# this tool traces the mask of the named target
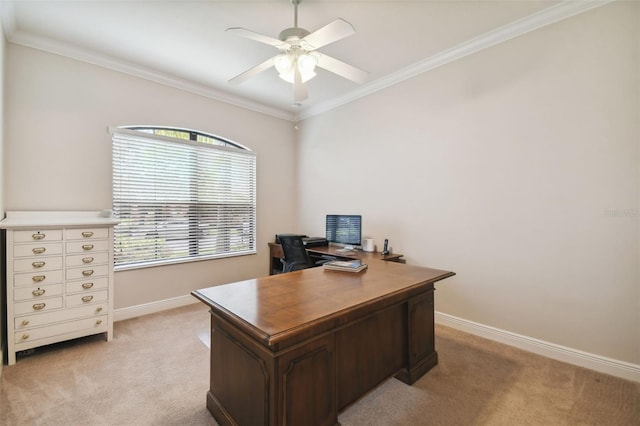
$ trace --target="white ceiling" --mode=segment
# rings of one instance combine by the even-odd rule
[[[278,53],[274,47],[225,33],[227,27],[241,27],[276,38],[281,30],[293,26],[293,6],[289,0],[84,0],[66,1],[2,0],[2,18],[7,40],[119,70],[283,118],[298,119],[326,110],[478,50],[602,4],[610,0],[535,1],[531,0],[408,0],[402,1],[368,0],[300,0],[297,25],[312,32],[337,18],[350,22],[357,31],[354,35],[324,47],[319,51],[370,72],[369,82],[361,86],[323,70],[308,83],[309,97],[301,106],[294,106],[292,85],[279,79],[273,68],[237,86],[228,84],[229,79]]]

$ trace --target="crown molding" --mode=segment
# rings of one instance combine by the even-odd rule
[[[364,85],[344,95],[301,110],[296,117],[296,120],[302,120],[318,115],[382,90],[429,71],[514,38],[590,10],[603,6],[617,0],[567,0],[538,12],[495,29],[429,57],[410,66]]]
[[[89,63],[151,81],[238,107],[289,121],[295,122],[318,115],[382,90],[434,69],[527,33],[610,3],[617,0],[565,0],[560,3],[486,33],[441,52],[391,74],[361,86],[343,95],[315,105],[292,112],[272,107],[214,89],[210,87],[128,62],[48,39],[27,34],[17,29],[12,4],[8,2],[0,3],[0,15],[6,38],[11,42]]]
[[[11,32],[7,31],[7,39],[13,43],[40,50],[99,66],[171,87],[218,101],[285,120],[294,121],[294,113],[275,108],[216,90],[204,85],[180,78],[146,67],[141,66],[122,60],[103,55],[81,48],[62,43],[43,37],[35,36],[16,29],[14,24]]]

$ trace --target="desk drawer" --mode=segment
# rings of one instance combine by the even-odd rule
[[[35,257],[44,256],[61,255],[63,246],[62,247],[62,242],[50,242],[48,243],[22,244],[18,245],[14,245],[14,257]]]
[[[14,319],[15,331],[23,330],[44,325],[48,325],[63,321],[86,317],[94,317],[106,314],[108,306],[105,302],[100,304],[88,305],[75,308],[54,311],[47,313],[22,316]]]
[[[47,271],[43,271],[36,273],[32,273],[14,274],[14,286],[37,285],[44,285],[62,282],[63,278],[63,272],[60,268],[59,270]]]
[[[27,330],[19,331],[14,333],[14,340],[16,344],[28,342],[35,340],[61,335],[87,329],[94,329],[96,333],[103,331],[107,331],[108,315],[103,315],[98,317],[92,317],[80,320],[71,321],[59,324]]]
[[[97,291],[85,293],[80,293],[72,295],[68,295],[66,298],[66,306],[69,307],[80,306],[98,302],[104,302],[108,300],[108,290],[100,290],[102,291]]]
[[[66,270],[66,280],[75,280],[91,278],[92,277],[107,276],[109,271],[109,265],[89,265],[79,268],[70,268]]]
[[[66,293],[75,293],[92,291],[100,289],[107,289],[109,282],[107,277],[103,277],[99,278],[89,279],[75,281],[71,281],[66,283]]]
[[[14,242],[32,242],[39,241],[37,242],[52,241],[56,240],[58,241],[62,239],[62,229],[42,229],[40,230],[26,230],[14,231]]]
[[[66,253],[87,253],[101,251],[108,251],[109,245],[109,240],[90,240],[88,241],[75,241],[66,243]]]
[[[54,257],[28,258],[14,260],[14,270],[16,273],[25,272],[52,271],[50,270],[62,269],[62,256],[58,256]]]
[[[64,230],[65,240],[90,240],[95,239],[108,238],[109,232],[108,228],[68,228]]]
[[[60,282],[59,284],[36,286],[29,286],[19,287],[14,290],[14,301],[29,300],[37,302],[41,299],[45,299],[52,296],[58,296],[62,295],[62,285]]]
[[[106,252],[95,252],[97,253],[92,253],[73,255],[66,256],[66,266],[69,267],[81,266],[99,264],[106,264],[109,259],[109,254]]]
[[[36,301],[30,301],[16,302],[14,305],[14,314],[17,315],[45,312],[50,310],[62,308],[62,297],[56,297],[52,298],[43,299]]]

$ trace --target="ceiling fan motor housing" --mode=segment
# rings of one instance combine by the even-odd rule
[[[291,27],[293,28],[288,28],[280,32],[279,37],[280,40],[291,43],[293,41],[298,41],[306,36],[310,34],[307,30],[297,27]]]

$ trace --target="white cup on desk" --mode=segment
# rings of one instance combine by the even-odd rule
[[[365,238],[364,240],[363,238],[362,250],[366,252],[373,252],[375,251],[375,247],[374,240],[370,238]]]

